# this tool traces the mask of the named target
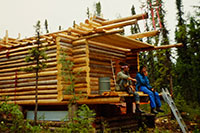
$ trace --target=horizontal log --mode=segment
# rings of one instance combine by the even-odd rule
[[[82,104],[106,104],[115,103],[119,103],[121,101],[120,97],[114,97],[110,98],[102,98],[88,99],[81,99],[77,101],[77,103]]]
[[[26,96],[9,96],[7,100],[26,100],[27,99],[28,100],[35,99],[35,95],[30,95]],[[38,95],[38,100],[41,99],[53,99],[57,98],[57,94],[49,94],[47,95]],[[0,100],[4,100],[4,98],[0,97]]]
[[[161,32],[159,30],[156,30],[152,31],[142,33],[139,33],[127,36],[129,38],[134,39],[147,37],[151,37],[159,34]]]
[[[0,77],[5,77],[3,76],[7,77],[5,76],[11,76],[15,75],[16,72],[3,72],[5,73],[0,73]],[[48,71],[53,71],[57,70],[57,67],[56,66],[52,67],[50,67],[46,66],[48,67],[43,70],[39,72],[43,72]],[[27,72],[22,71],[18,71],[17,74],[19,75],[23,74],[27,74]],[[30,74],[30,73],[29,72],[29,74]]]
[[[31,65],[36,64],[31,62],[29,63],[24,61],[22,62],[17,62],[14,64],[10,64],[2,65],[1,64],[0,69],[9,68],[19,67]],[[56,57],[52,58],[48,58],[47,60],[43,59],[38,60],[45,63],[50,62],[57,62],[57,61]]]
[[[76,55],[77,54],[82,54],[86,53],[86,48],[80,48],[82,49],[78,49],[72,50],[72,53]]]
[[[27,66],[23,67],[18,68],[20,67],[17,68],[12,68],[4,69],[0,70],[0,74],[2,72],[7,72],[16,71],[20,71],[22,69],[27,68]],[[47,63],[45,64],[49,67],[57,65],[57,62],[53,62],[49,63]],[[30,66],[35,67],[37,65],[32,65]]]
[[[16,92],[4,93],[3,94],[0,90],[1,94],[0,92],[0,96],[11,96],[16,95],[14,96],[23,95],[31,95],[37,93],[34,91],[30,91],[20,92]],[[57,90],[38,90],[38,94],[57,94]]]
[[[141,14],[135,15],[128,17],[121,18],[112,20],[102,21],[102,25],[106,25],[110,24],[117,23],[129,20],[135,19],[139,20],[148,18],[148,14],[146,12],[145,14]]]
[[[104,50],[97,49],[93,48],[89,48],[89,51],[97,54],[103,54],[109,56],[114,56],[121,57],[125,57],[125,55],[124,54],[120,54],[112,52],[108,52]]]
[[[98,52],[98,54],[94,52],[92,53],[91,51],[89,54],[89,58],[92,60],[101,61],[110,62],[112,58],[112,60],[125,60],[125,58],[114,56],[108,56],[104,54],[99,54]]]
[[[100,32],[99,31],[107,30],[115,28],[119,28],[125,26],[135,24],[137,23],[137,20],[135,19],[131,20],[130,20],[119,22],[114,23],[110,24],[107,24],[103,26],[99,27],[96,27],[95,30],[96,31]]]
[[[86,57],[80,57],[82,58],[77,58],[73,59],[73,62],[76,64],[80,63],[84,63],[87,62],[85,61],[89,59]]]
[[[176,47],[181,47],[184,45],[182,43],[178,43],[178,44],[169,45],[155,46],[154,48],[150,48],[136,49],[132,50],[133,52],[144,51],[149,51],[153,50],[166,49]]]
[[[30,49],[38,46],[36,45],[28,45],[26,46],[14,48],[12,48],[8,50],[8,49],[4,51],[2,51],[1,50],[0,55],[4,55],[8,53],[9,51],[9,53],[13,53],[19,51],[27,51],[25,50]],[[53,41],[48,43],[43,43],[42,46],[47,46],[48,47],[50,45],[54,45],[55,44]]]
[[[119,50],[115,49],[108,48],[104,47],[91,44],[89,44],[89,48],[92,48],[101,50],[113,53],[122,54],[124,54],[125,55],[127,51],[126,52],[124,51]]]
[[[124,52],[131,51],[128,49],[124,49],[119,47],[108,45],[107,44],[98,42],[92,41],[89,40],[88,42],[90,47],[90,44],[98,46],[105,48],[116,50],[118,50]]]
[[[28,86],[24,87],[20,87],[12,88],[7,89],[9,88],[0,89],[0,92],[3,92],[1,93],[6,92],[11,92],[26,91],[35,90],[35,86]],[[47,85],[43,86],[45,85],[41,86],[39,84],[38,89],[39,90],[50,90],[55,89],[56,90],[57,89],[57,85],[51,85],[45,86]]]
[[[53,84],[57,84],[57,80],[48,80],[46,81],[38,81],[38,85],[46,85]],[[36,81],[31,81],[33,82],[18,83],[17,84],[18,87],[29,86],[31,86],[36,85]],[[1,89],[6,88],[8,88],[13,87],[11,88],[15,87],[15,83],[11,84],[1,85],[0,87]]]
[[[10,55],[8,59],[6,56],[4,58],[0,58],[0,62],[4,62],[13,61],[20,59],[26,59],[24,58],[28,55],[27,54],[21,55],[13,56],[11,57]],[[54,50],[50,50],[45,52],[47,55],[48,57],[48,55],[53,56],[50,54],[55,54],[56,53],[56,49],[52,49]]]
[[[73,46],[79,45],[86,44],[86,39],[80,39],[82,40],[77,40],[72,42]]]
[[[57,70],[55,71],[49,71],[39,72],[38,74],[39,78],[41,76],[50,76],[57,75]],[[25,74],[17,75],[18,80],[20,78],[24,78],[35,77],[35,73],[27,73]],[[0,77],[0,80],[6,80],[15,79],[16,77],[14,74],[13,76],[5,77]]]
[[[60,37],[60,41],[63,42],[68,43],[72,43],[72,40],[64,37]]]
[[[94,27],[98,27],[102,26],[102,25],[93,21],[89,19],[87,19],[86,18],[85,23],[93,26]]]
[[[68,35],[64,33],[63,33],[56,34],[60,37],[67,38],[67,39],[74,40],[78,39],[78,37],[73,37],[75,36]]]
[[[99,31],[95,31],[98,33],[92,34],[88,34],[90,35],[80,37],[80,39],[90,39],[100,37],[107,35],[110,35],[118,33],[123,33],[124,31],[124,29],[120,28],[121,29],[117,29],[107,30],[103,29]]]
[[[86,72],[90,70],[90,68],[86,66],[82,67],[74,68],[73,71],[76,72],[82,72],[80,73],[85,72]]]
[[[56,100],[58,99],[40,99],[39,101],[38,99],[38,104],[41,105],[49,105],[47,106],[52,105],[66,105],[70,102],[68,101],[64,101],[60,102]],[[21,105],[35,105],[35,100],[22,100],[20,101],[8,101],[8,103],[11,103]]]
[[[70,28],[72,27],[68,28],[69,33],[70,32],[74,32],[81,35],[85,35],[89,33],[89,32],[75,28]]]
[[[16,58],[12,60],[8,59],[4,61],[2,61],[0,63],[0,65],[3,65],[15,63],[25,62],[25,56],[23,56],[23,58],[16,59]],[[51,53],[53,54],[49,54],[47,55],[48,59],[55,57],[56,57],[56,53]]]
[[[17,78],[12,80],[4,80],[0,81],[0,85],[7,84],[14,84],[16,80],[18,84],[19,83],[26,82],[34,81],[37,79],[35,77],[31,77],[29,78],[25,78],[21,79]],[[42,77],[38,77],[38,80],[41,81],[46,80],[57,79],[57,75],[53,75],[55,76],[48,76]]]
[[[20,55],[24,55],[29,53],[29,51],[27,50],[23,51],[21,51],[13,53],[9,53],[9,57]],[[48,47],[49,51],[51,49],[55,49],[58,47],[55,45],[51,46]],[[6,55],[1,55],[0,58],[6,58],[7,55],[5,54]],[[44,50],[47,48],[43,47],[41,48],[40,49],[40,50]]]
[[[104,66],[111,66],[111,63],[107,62],[99,61],[94,60],[90,60],[90,62],[88,63],[92,64]]]

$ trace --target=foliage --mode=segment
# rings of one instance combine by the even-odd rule
[[[101,5],[100,1],[95,4],[95,9],[96,7],[95,13],[97,16],[101,16]]]
[[[46,18],[45,21],[45,25],[44,23],[45,27],[46,33],[49,33],[48,24],[48,22]]]
[[[41,130],[40,126],[32,126],[28,121],[24,121],[24,117],[22,112],[19,110],[19,106],[16,104],[8,104],[7,98],[6,97],[5,102],[0,102],[0,132],[8,132],[23,133],[38,132],[42,131]]]
[[[187,104],[198,101],[198,104],[200,104],[200,81],[199,77],[200,71],[199,64],[200,66],[200,37],[199,33],[200,29],[200,23],[199,16],[200,16],[198,8],[194,16],[190,16],[187,21],[183,19],[182,14],[183,16],[182,9],[182,2],[181,0],[177,0],[176,5],[177,3],[178,17],[178,23],[175,34],[176,36],[175,38],[177,42],[179,42],[183,43],[183,47],[178,49],[177,51],[178,53],[178,57],[177,62],[175,66],[175,80],[176,78],[175,85],[176,86],[175,90],[176,94],[179,91],[180,95],[184,95],[184,99],[185,99]]]
[[[92,110],[91,111],[87,105],[84,104],[79,107],[79,109],[74,113],[76,113],[76,117],[72,118],[74,119],[69,119],[67,115],[65,119],[67,121],[65,125],[63,125],[62,129],[57,129],[57,132],[67,132],[72,133],[70,132],[79,133],[81,132],[82,133],[94,132],[94,127],[93,129],[92,124],[94,121],[95,114]]]
[[[77,80],[75,79],[79,76],[77,75],[80,75],[81,70],[80,70],[76,72],[73,69],[74,63],[72,61],[68,60],[65,59],[69,58],[65,52],[63,51],[65,50],[61,50],[61,55],[60,55],[61,57],[59,61],[62,65],[61,70],[61,74],[64,79],[64,81],[68,84],[64,89],[64,93],[69,95],[73,95],[74,97],[75,98],[71,99],[71,103],[76,103],[76,100],[80,99],[74,94],[76,94],[75,91],[75,84]]]
[[[35,30],[37,37],[36,47],[34,47],[30,50],[29,51],[29,56],[28,54],[25,58],[25,61],[29,63],[34,64],[34,66],[30,66],[23,69],[21,70],[28,72],[35,72],[36,75],[35,80],[36,78],[35,95],[35,113],[34,124],[36,124],[37,118],[38,99],[37,96],[38,98],[38,80],[39,76],[38,75],[39,71],[47,67],[46,63],[44,63],[44,60],[47,60],[47,56],[45,52],[46,50],[46,48],[42,48],[42,45],[40,41],[40,35],[41,31],[40,31],[41,29],[40,22],[39,20],[35,26],[34,25],[35,29]]]

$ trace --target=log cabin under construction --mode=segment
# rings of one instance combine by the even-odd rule
[[[73,61],[74,65],[74,71],[82,70],[80,74],[77,78],[77,81],[75,85],[75,92],[79,95],[86,96],[76,101],[80,104],[94,104],[92,105],[103,104],[120,103],[124,97],[134,97],[124,92],[116,92],[115,89],[112,67],[113,66],[115,75],[120,71],[119,62],[122,61],[128,63],[130,66],[130,73],[132,77],[135,77],[139,66],[139,52],[144,51],[177,47],[181,46],[181,44],[158,46],[154,46],[150,44],[142,42],[135,39],[154,36],[159,34],[158,30],[134,34],[129,36],[118,34],[123,31],[123,26],[133,25],[137,23],[137,21],[148,18],[148,14],[140,14],[128,17],[111,20],[107,20],[100,17],[95,16],[85,20],[86,21],[62,31],[41,35],[40,42],[41,40],[43,46],[47,48],[46,52],[48,56],[46,63],[48,66],[43,70],[39,72],[38,93],[38,102],[39,106],[53,106],[58,105],[62,106],[68,104],[73,95],[67,95],[63,92],[63,88],[66,86],[61,75],[61,63],[59,62],[60,56],[60,49],[64,50],[67,55],[69,60]],[[17,39],[9,38],[7,33],[6,35],[0,42],[0,100],[2,101],[5,99],[1,96],[8,96],[9,103],[15,103],[23,106],[35,104],[35,73],[22,72],[21,69],[35,64],[25,62],[25,56],[27,55],[30,48],[37,47],[37,37],[33,37],[22,39]],[[111,77],[111,91],[100,94],[99,91],[99,83],[98,79],[101,77]],[[139,93],[141,97],[149,97],[145,94]]]

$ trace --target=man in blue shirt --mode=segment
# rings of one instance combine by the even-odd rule
[[[155,91],[153,87],[149,84],[149,81],[147,76],[148,74],[145,66],[141,66],[140,69],[141,70],[137,73],[136,78],[137,81],[136,86],[136,90],[139,91],[139,90],[145,93],[146,94],[148,94],[150,99],[151,113],[157,114],[159,112],[164,112],[164,111],[160,109],[161,105],[160,97],[159,96],[158,92]]]
[[[120,91],[118,90],[122,91],[126,91],[130,94],[133,94],[135,99],[136,107],[136,111],[134,112],[139,113],[144,113],[140,108],[140,101],[139,94],[136,92],[134,87],[133,86],[132,82],[136,82],[136,79],[131,78],[129,72],[129,68],[127,64],[120,62],[121,67],[121,71],[117,73],[117,78],[116,83],[117,81],[116,90]]]

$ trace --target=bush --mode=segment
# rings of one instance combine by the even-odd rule
[[[41,128],[38,126],[34,126],[30,125],[28,121],[24,121],[24,117],[22,112],[19,110],[19,106],[15,104],[8,104],[7,100],[4,101],[6,102],[0,102],[0,132],[7,132],[24,133],[37,132],[41,131]]]
[[[94,121],[95,114],[92,110],[91,111],[87,105],[84,104],[79,107],[79,108],[76,112],[76,117],[75,117],[70,120],[69,120],[67,115],[65,119],[66,121],[67,119],[66,125],[64,125],[62,129],[57,132],[67,132],[72,133],[70,132],[79,133],[84,133],[93,132],[94,130],[93,126],[92,128],[92,124]]]

